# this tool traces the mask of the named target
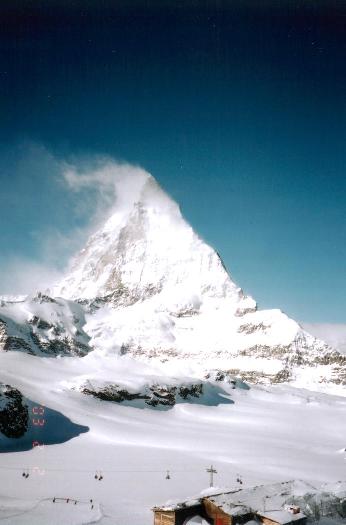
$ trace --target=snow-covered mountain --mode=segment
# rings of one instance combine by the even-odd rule
[[[71,299],[103,300],[114,306],[128,306],[155,297],[157,306],[165,310],[169,309],[177,315],[197,314],[200,308],[226,306],[231,312],[241,314],[247,311],[256,311],[256,303],[251,298],[245,297],[242,291],[230,278],[218,254],[198,237],[182,216],[178,206],[160,187],[153,177],[144,173],[136,178],[136,186],[126,200],[121,199],[121,203],[103,227],[90,238],[86,246],[75,259],[71,272],[54,290],[54,294]]]
[[[235,488],[236,472],[241,472],[246,487],[293,478],[333,483],[344,475],[345,398],[329,394],[345,394],[345,356],[311,335],[279,310],[258,310],[254,299],[246,296],[229,275],[217,253],[200,239],[181,215],[179,208],[151,177],[143,172],[122,192],[108,221],[91,237],[64,279],[53,290],[28,297],[0,297],[0,447],[5,452],[0,469],[0,518],[10,525],[58,523],[147,524],[152,522],[150,507],[162,501],[201,491],[207,482],[205,466],[214,463],[220,485]],[[320,506],[327,510],[327,496]],[[14,408],[21,417],[13,417]]]
[[[251,382],[281,382],[290,380],[307,387],[332,382],[340,384],[345,382],[345,357],[305,331],[295,322],[279,310],[258,310],[255,301],[249,297],[234,283],[217,252],[203,241],[184,219],[177,204],[163,191],[153,177],[141,170],[131,181],[131,192],[128,186],[119,189],[118,199],[112,214],[104,225],[90,237],[85,247],[76,257],[68,274],[52,291],[53,296],[62,298],[79,311],[73,318],[78,320],[72,335],[70,327],[65,338],[74,353],[83,353],[88,346],[103,353],[128,354],[140,359],[157,359],[164,362],[183,359],[204,370],[219,369],[238,375]],[[57,304],[63,305],[63,299],[56,299]],[[86,314],[84,325],[83,307]]]
[[[326,384],[344,385],[346,357],[311,335],[279,310],[258,310],[256,302],[234,283],[217,252],[203,241],[184,219],[177,204],[163,191],[153,177],[141,170],[133,179],[130,192],[128,186],[122,192],[120,187],[117,203],[107,222],[89,238],[85,248],[76,256],[68,274],[51,292],[52,297],[42,294],[27,299],[3,298],[0,307],[0,348],[4,350],[20,350],[40,355],[84,355],[92,350],[105,354],[129,355],[141,360],[156,360],[170,364],[175,360],[184,360],[202,378],[215,369],[251,382],[294,382],[300,386],[317,389]]]

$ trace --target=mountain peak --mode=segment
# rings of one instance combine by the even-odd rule
[[[98,180],[107,177],[107,187],[117,188],[117,199],[111,215],[102,227],[90,237],[85,247],[76,257],[69,273],[53,292],[55,298],[44,296],[22,303],[4,303],[0,309],[0,346],[3,350],[18,349],[28,352],[83,355],[91,349],[98,355],[118,355],[171,364],[175,360],[192,367],[193,372],[198,378],[213,377],[218,381],[232,381],[233,376],[252,383],[281,383],[290,381],[299,386],[316,388],[323,384],[343,385],[345,357],[307,333],[293,320],[278,310],[257,310],[255,300],[244,295],[241,289],[233,282],[217,252],[200,238],[182,216],[179,207],[162,189],[152,176],[139,169],[132,179],[126,169],[123,177],[117,172],[109,187],[109,177],[114,172],[97,173]],[[88,183],[88,173],[83,180]]]
[[[193,304],[209,300],[227,299],[234,310],[240,307],[255,309],[256,305],[252,299],[244,297],[241,289],[237,287],[228,274],[218,254],[197,235],[183,217],[177,204],[160,186],[152,176],[144,172],[131,185],[127,179],[124,186],[119,185],[117,204],[112,214],[101,229],[90,237],[85,247],[75,258],[70,272],[54,290],[54,294],[73,299],[109,299],[114,304],[130,304],[160,295],[159,302],[166,301],[170,302],[173,296],[175,303],[181,301],[186,305],[186,296],[194,297]]]

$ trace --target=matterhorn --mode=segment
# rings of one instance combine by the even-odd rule
[[[297,386],[322,390],[329,385],[340,386],[345,382],[345,357],[322,341],[305,332],[300,325],[279,310],[259,310],[254,299],[244,294],[242,290],[232,279],[219,254],[199,237],[183,217],[178,205],[164,192],[154,178],[143,170],[138,170],[129,183],[117,185],[117,200],[108,219],[88,240],[85,247],[74,259],[65,277],[50,292],[16,300],[3,298],[0,310],[0,349],[5,350],[16,350],[38,355],[72,355],[83,356],[93,351],[108,355],[133,357],[137,360],[169,366],[183,362],[202,379],[206,377],[236,377],[251,383],[275,383],[290,382]]]
[[[130,356],[142,361],[170,365],[180,361],[192,367],[199,376],[238,377],[251,383],[272,383],[291,382],[299,386],[322,389],[328,384],[340,385],[345,381],[344,356],[304,331],[298,324],[279,310],[258,310],[255,300],[244,294],[242,290],[232,279],[219,254],[199,237],[185,220],[178,206],[161,188],[152,176],[141,170],[133,178],[130,184],[118,184],[116,203],[107,221],[90,237],[85,246],[76,257],[63,280],[54,286],[50,293],[19,300],[3,300],[0,311],[0,345],[3,350],[18,350],[40,355],[85,355],[94,350],[105,355]]]

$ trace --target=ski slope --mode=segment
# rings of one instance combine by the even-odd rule
[[[117,181],[117,201],[108,220],[91,236],[62,281],[49,292],[26,297],[0,297],[0,384],[17,389],[27,405],[32,419],[24,436],[10,439],[11,444],[0,458],[0,523],[15,525],[79,525],[98,522],[102,525],[148,525],[153,522],[151,507],[176,499],[183,500],[208,488],[207,468],[212,464],[217,468],[216,485],[230,489],[235,488],[240,475],[245,488],[275,481],[300,480],[320,487],[346,479],[346,435],[345,356],[305,331],[300,325],[279,310],[258,310],[256,302],[233,281],[217,252],[205,243],[184,219],[178,206],[149,174],[139,169],[134,179]],[[90,174],[68,174],[86,183]],[[111,166],[104,166],[98,175],[112,175]],[[2,450],[6,450],[6,439],[1,437]],[[2,403],[8,403],[5,392]]]
[[[103,365],[109,369],[109,363],[98,362],[92,354],[84,358],[41,358],[20,353],[0,353],[0,367],[3,380],[20,389],[26,397],[61,413],[76,424],[87,426],[90,430],[65,443],[35,448],[27,452],[8,453],[1,456],[0,481],[2,498],[20,498],[20,503],[6,504],[0,506],[0,519],[12,525],[50,523],[78,524],[85,523],[148,525],[152,523],[151,507],[175,498],[180,499],[199,493],[208,486],[209,479],[205,470],[211,463],[217,468],[216,483],[219,487],[236,487],[237,473],[241,474],[246,488],[263,483],[300,479],[318,485],[345,479],[346,398],[281,385],[228,390],[233,403],[221,403],[217,406],[185,403],[179,403],[169,410],[157,410],[122,405],[85,396],[75,389],[76,375],[83,376],[98,366],[101,374]],[[83,503],[74,506],[67,504],[56,506],[50,501],[55,497],[75,499]],[[30,473],[29,478],[22,478],[23,469]],[[95,503],[94,509],[87,503],[91,498]],[[104,476],[102,480],[95,479],[95,474]],[[165,480],[168,469],[171,479]],[[124,367],[120,374],[127,374]]]

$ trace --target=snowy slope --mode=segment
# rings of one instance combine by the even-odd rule
[[[43,498],[39,500],[31,500],[24,501],[14,498],[6,498],[0,497],[0,518],[2,523],[9,525],[63,525],[84,525],[98,522],[103,515],[98,505],[92,506],[89,501],[74,500],[66,504],[68,498],[55,498],[54,503],[52,498]]]
[[[166,411],[128,406],[83,395],[76,386],[92,375],[129,383],[136,388],[154,378],[152,368],[129,358],[103,357],[94,352],[83,358],[63,357],[56,359],[37,357],[17,352],[0,353],[0,368],[3,381],[18,389],[29,399],[63,414],[76,424],[88,426],[90,430],[65,443],[35,448],[28,452],[7,453],[1,456],[0,473],[0,492],[4,498],[21,496],[23,505],[32,506],[35,500],[46,517],[37,523],[55,523],[63,509],[62,523],[90,523],[95,515],[86,517],[81,506],[80,522],[75,519],[77,509],[64,502],[64,509],[53,507],[53,496],[74,499],[86,503],[93,498],[96,508],[84,507],[86,513],[101,510],[100,525],[148,525],[152,523],[151,507],[175,498],[181,500],[198,493],[208,485],[209,478],[205,470],[212,462],[217,470],[216,480],[217,486],[235,490],[237,474],[242,476],[244,488],[266,483],[300,479],[313,484],[317,488],[326,483],[332,484],[324,491],[337,492],[339,480],[345,479],[345,398],[337,397],[282,385],[246,389],[230,388],[228,394],[233,402],[216,406],[186,403],[180,403]],[[180,367],[165,373],[164,369],[157,368],[156,373],[160,380],[183,377],[184,365],[180,362]],[[36,513],[23,513],[20,519],[13,517],[6,522],[12,525],[36,523]],[[31,472],[28,480],[21,477],[24,468]],[[94,480],[97,472],[102,472],[103,481]],[[9,511],[1,507],[0,518]],[[170,471],[171,480],[166,480],[166,470]]]

